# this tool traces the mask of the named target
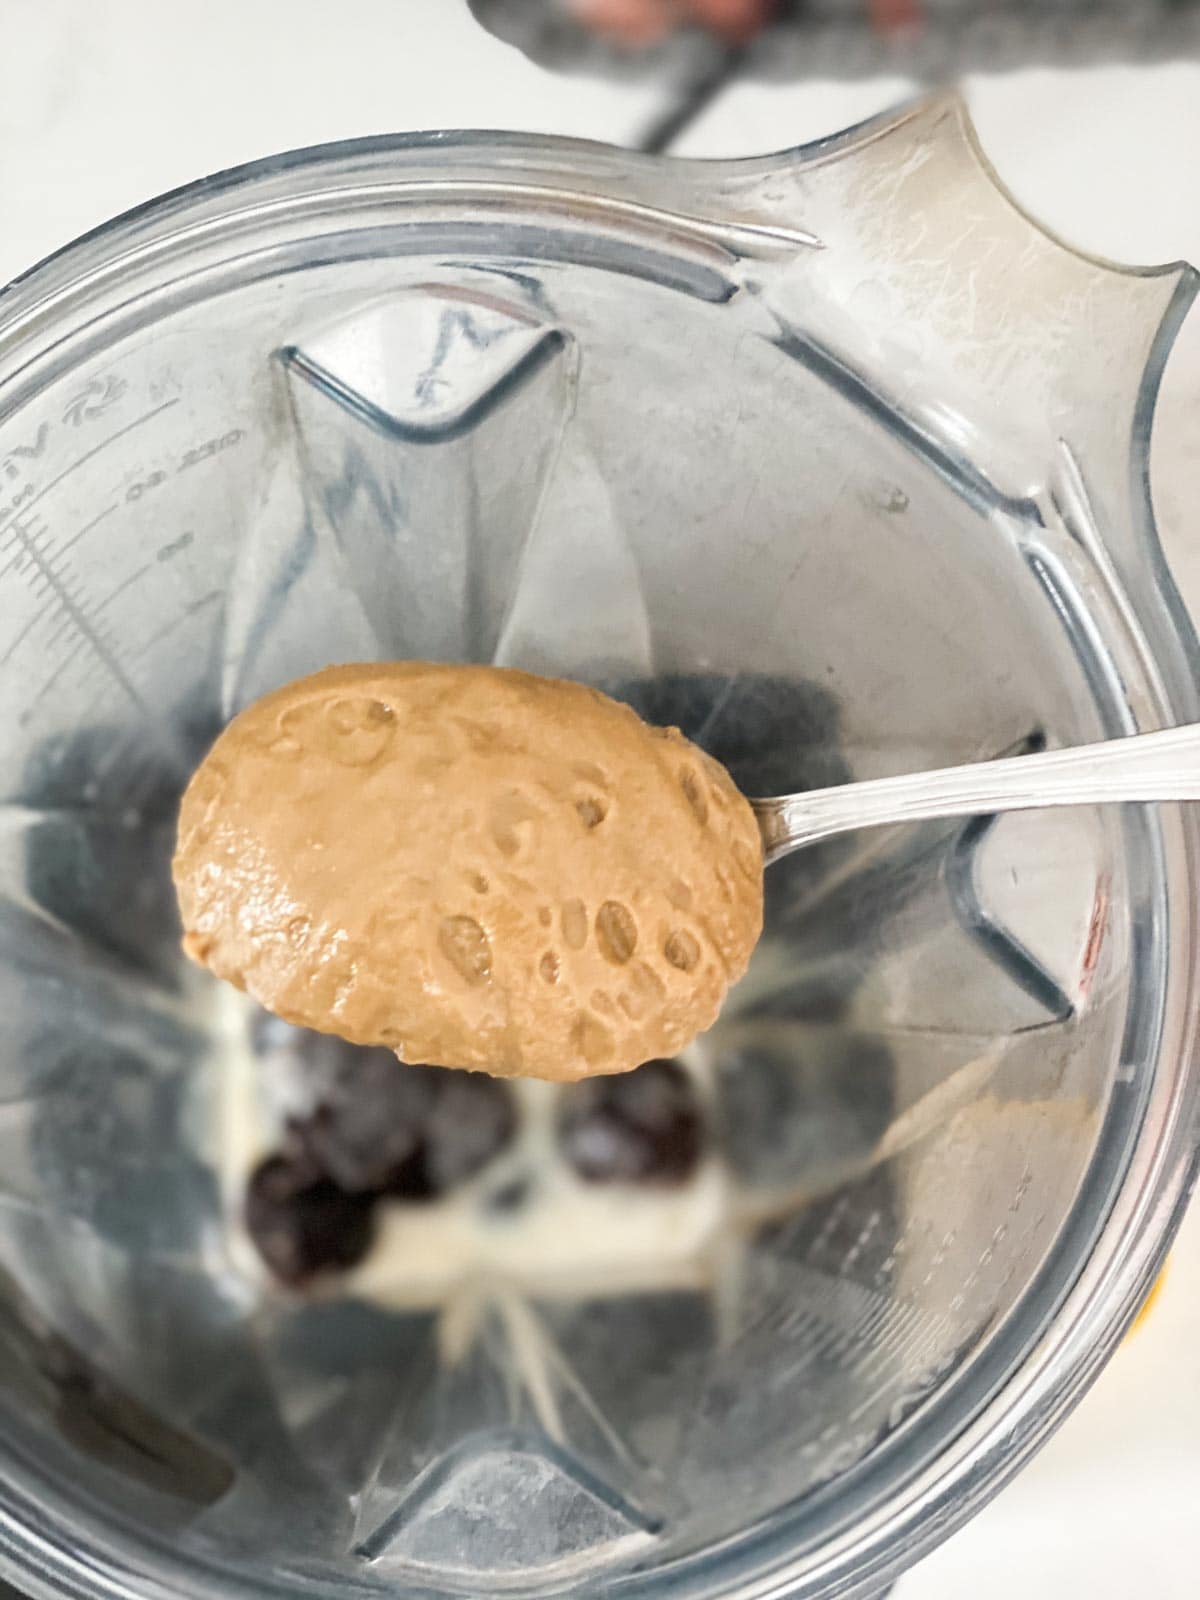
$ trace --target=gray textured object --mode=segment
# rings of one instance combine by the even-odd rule
[[[890,8],[898,19],[911,13],[912,20],[885,27],[879,20],[890,9],[858,0],[786,3],[778,20],[736,55],[738,72],[763,79],[854,78],[889,72],[928,81],[977,70],[1002,70],[1028,65],[1083,65],[1109,61],[1153,60],[1200,54],[1200,5],[1194,0],[950,0],[933,0]],[[729,53],[717,41],[688,29],[653,49],[633,51],[611,44],[578,24],[558,0],[469,0],[470,9],[487,29],[550,69],[627,75],[662,75],[672,81],[686,81],[715,72]]]

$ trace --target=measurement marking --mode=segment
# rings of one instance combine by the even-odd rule
[[[84,606],[72,593],[68,576],[55,571],[52,563],[44,554],[38,543],[39,526],[44,531],[44,523],[24,526],[24,516],[11,525],[12,536],[22,545],[32,564],[54,593],[60,609],[72,619],[78,632],[90,647],[115,684],[122,690],[144,716],[147,728],[155,730],[159,742],[182,769],[186,764],[180,750],[154,710],[143,698],[124,669],[115,646],[90,619]],[[23,714],[23,721],[58,677],[57,671]]]
[[[174,540],[162,546],[156,553],[156,561],[165,562],[170,560],[176,555],[190,547],[194,541],[194,534],[188,530]]]
[[[103,520],[118,509],[115,504],[107,508],[71,536],[55,553],[55,559],[60,558]]]
[[[38,622],[42,620],[51,608],[51,602],[48,601],[37,609],[28,619],[15,638],[9,645],[0,659],[0,664],[7,665],[16,651]]]
[[[25,560],[25,551],[18,545],[16,552],[13,556],[0,571],[0,578],[4,577],[11,571],[15,569],[19,572],[22,564]]]
[[[69,476],[126,435],[179,403],[177,396],[153,408],[115,431],[45,484],[23,507],[8,529],[9,543],[3,549],[13,552],[0,577],[15,568],[22,576],[31,570],[34,593],[51,592],[60,611],[78,633],[81,643],[71,650],[21,714],[20,723],[26,726],[32,713],[79,654],[81,646],[88,645],[112,681],[142,713],[148,731],[153,730],[157,742],[183,767],[186,760],[169,730],[139,692],[123,666],[117,645],[89,615],[86,603],[76,595],[65,553],[69,545],[52,552],[46,524],[39,518],[33,521],[29,515],[42,500]],[[112,505],[75,534],[69,544],[77,542],[89,529],[117,508]],[[100,606],[97,617],[116,595],[117,590]]]
[[[39,503],[47,494],[90,460],[129,433],[179,403],[179,396],[163,403],[132,421],[103,440],[44,485],[23,509],[26,513]]]
[[[59,664],[48,680],[44,682],[33,699],[20,714],[18,720],[22,727],[27,726],[35,710],[42,700],[51,690],[63,674],[78,657],[84,646],[84,639],[77,639],[73,647]]]
[[[46,652],[54,649],[64,635],[70,632],[74,625],[71,617],[60,614],[58,623],[45,639],[44,646]]]
[[[104,599],[95,606],[92,617],[99,617],[108,607],[122,593],[151,570],[151,564],[145,564],[125,579]]]
[[[224,590],[214,590],[188,605],[181,616],[172,617],[168,622],[154,632],[129,658],[131,662],[139,661],[159,642],[177,629],[183,622],[215,603],[224,600]]]

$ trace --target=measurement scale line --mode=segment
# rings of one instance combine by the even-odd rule
[[[148,572],[152,569],[152,563],[147,563],[126,578],[109,594],[95,605],[93,612],[93,619],[97,618],[124,592],[138,581]]]
[[[38,492],[22,509],[22,514],[26,514],[57,486],[77,470],[121,438],[148,421],[179,403],[179,397],[174,397],[132,421],[103,440],[43,486]]]
[[[119,508],[114,504],[103,511],[71,536],[58,550],[54,552],[53,559],[59,559],[103,520]]]
[[[7,576],[9,572],[18,569],[26,559],[26,551],[18,544],[16,552],[0,571],[0,578]]]
[[[62,675],[80,655],[85,646],[85,639],[77,638],[75,643],[51,676],[41,687],[38,692],[21,714],[19,720],[22,726],[28,725],[33,713],[42,700],[52,689]]]
[[[221,590],[214,590],[192,603],[187,608],[183,618],[173,617],[158,629],[136,650],[132,652],[128,658],[131,662],[139,661],[146,655],[163,639],[178,629],[182,620],[186,620],[212,605],[225,600],[225,592]]]
[[[56,647],[65,634],[69,633],[74,626],[72,619],[68,616],[63,616],[60,611],[60,619],[58,623],[46,637],[44,643],[45,651],[51,651]]]
[[[160,736],[156,741],[182,765],[182,754],[151,706],[145,701],[123,666],[116,641],[108,636],[98,617],[93,622],[84,603],[74,594],[69,564],[63,559],[66,546],[51,554],[39,543],[49,532],[42,519],[30,520],[35,507],[66,478],[123,437],[179,403],[179,397],[171,398],[136,418],[101,441],[47,483],[26,503],[8,530],[12,542],[4,547],[4,553],[14,552],[4,572],[16,565],[25,570],[32,565],[36,575],[34,581],[39,591],[45,586],[54,593],[59,608],[114,682],[143,715],[147,728]],[[78,653],[73,650],[22,714],[22,724]],[[115,505],[99,515],[89,527],[116,509]],[[86,528],[74,537],[81,537]]]
[[[14,535],[24,549],[39,575],[47,581],[62,611],[72,619],[77,631],[91,648],[114,682],[142,712],[149,727],[159,729],[159,724],[152,708],[145,701],[127,674],[117,654],[116,647],[89,618],[85,609],[72,593],[68,579],[56,573],[46,560],[36,541],[36,534],[18,523],[12,525]]]
[[[15,652],[35,626],[43,619],[52,607],[52,602],[48,601],[36,610],[27,620],[0,659],[0,664],[7,665]]]

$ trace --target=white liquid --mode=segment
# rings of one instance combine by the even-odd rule
[[[518,1127],[508,1146],[479,1173],[441,1198],[417,1202],[386,1198],[377,1205],[377,1239],[363,1263],[326,1281],[324,1288],[401,1310],[444,1310],[454,1302],[499,1298],[575,1300],[671,1290],[707,1292],[726,1257],[737,1204],[733,1179],[721,1158],[707,1154],[686,1184],[669,1187],[590,1184],[580,1179],[559,1152],[555,1126],[561,1086],[522,1079],[510,1085],[518,1108]],[[288,1115],[306,1109],[296,1084],[254,1054],[249,1037],[250,1006],[243,996],[222,985],[219,1142],[231,1261],[237,1274],[266,1294],[272,1282],[241,1221],[246,1184],[257,1164],[279,1147]],[[703,1101],[709,1097],[703,1052],[698,1046],[684,1058]],[[519,1184],[522,1196],[509,1208],[494,1204],[494,1197]]]

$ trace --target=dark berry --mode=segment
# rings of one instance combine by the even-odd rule
[[[427,1131],[426,1168],[435,1192],[443,1192],[474,1176],[511,1141],[516,1127],[516,1108],[509,1086],[481,1072],[427,1070],[439,1071],[439,1085]]]
[[[248,1184],[244,1212],[247,1229],[262,1259],[277,1279],[290,1286],[299,1286],[325,1270],[347,1271],[365,1257],[373,1238],[373,1200],[370,1196],[348,1194],[323,1174],[306,1155],[273,1155],[258,1166]]]
[[[565,1091],[559,1121],[559,1137],[566,1159],[583,1179],[597,1183],[681,1184],[691,1175],[702,1157],[704,1122],[693,1081],[675,1060],[654,1060],[628,1073],[590,1079]]]
[[[426,1132],[435,1104],[437,1086],[430,1069],[405,1066],[388,1050],[345,1047],[346,1053],[327,1098],[310,1117],[292,1124],[292,1136],[338,1185],[351,1193],[390,1192],[423,1199],[432,1192],[426,1174]]]
[[[290,1124],[290,1139],[342,1188],[352,1193],[374,1193],[412,1200],[432,1199],[470,1178],[509,1142],[516,1127],[516,1111],[508,1086],[485,1075],[401,1062],[387,1050],[344,1047],[347,1052],[333,1085],[313,1115]]]

